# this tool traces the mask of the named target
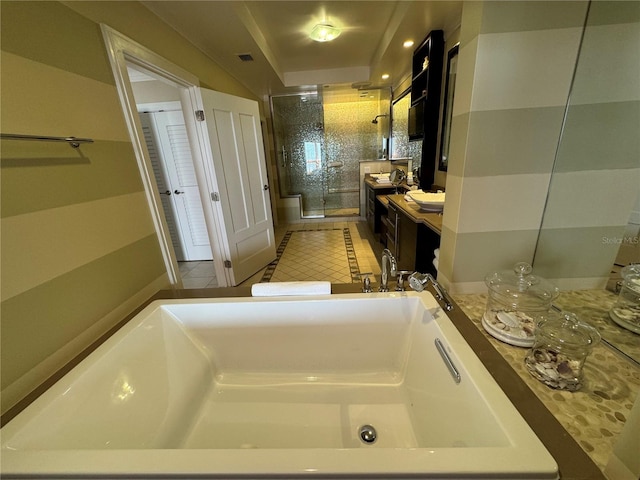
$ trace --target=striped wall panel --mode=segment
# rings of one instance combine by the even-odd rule
[[[155,235],[150,235],[32,288],[2,302],[2,385],[3,389],[62,348],[70,341],[115,308],[114,299],[126,299],[144,288],[151,280],[162,274],[162,264],[158,255],[150,255],[156,248],[157,240]]]
[[[637,49],[640,44],[640,2],[594,2],[590,10],[563,134],[559,148],[534,265],[538,271],[565,288],[603,288],[607,281],[613,264],[623,243],[631,214],[640,194],[640,136],[637,129],[640,124],[640,56]],[[630,261],[640,262],[640,258],[629,258]]]
[[[508,268],[517,261],[532,261],[537,272],[556,281],[564,288],[601,287],[617,253],[616,240],[622,237],[640,186],[640,138],[636,131],[640,122],[639,83],[640,3],[592,1],[588,27],[584,36],[567,118],[563,119],[588,2],[465,2],[461,30],[461,44],[447,184],[447,207],[444,214],[439,278],[455,292],[485,292],[483,278],[487,272]]]
[[[447,206],[444,213],[439,272],[439,279],[454,292],[485,292],[484,277],[489,272],[510,267],[518,261],[532,261],[554,160],[586,10],[586,2],[464,2],[457,82],[453,111],[450,158],[447,176]]]
[[[1,62],[2,130],[7,133],[88,137],[96,140],[75,150],[64,144],[5,140],[0,146],[1,186],[2,269],[1,368],[3,412],[118,320],[103,321],[114,311],[121,309],[147,289],[166,285],[166,274],[142,185],[98,25],[57,2],[1,2]],[[84,338],[84,344],[78,344],[76,338]]]

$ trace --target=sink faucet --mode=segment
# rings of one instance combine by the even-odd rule
[[[382,271],[381,274],[381,283],[379,289],[380,292],[389,292],[388,283],[388,279],[389,273],[392,277],[396,277],[397,265],[395,258],[389,249],[385,248],[382,253],[381,264]]]

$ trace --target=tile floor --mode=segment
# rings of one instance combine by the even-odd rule
[[[333,222],[324,219],[316,221],[307,221],[303,223],[287,224],[280,225],[275,228],[276,245],[280,244],[287,231],[338,229],[341,238],[343,228],[348,228],[351,237],[360,273],[370,272],[379,278],[380,270],[379,260],[382,247],[373,237],[364,221],[347,221]],[[204,261],[200,262],[179,262],[184,288],[214,288],[218,286],[212,261]],[[297,241],[305,237],[296,235],[292,237],[298,239],[294,242],[289,242],[284,254],[294,256],[302,254],[302,258],[308,257],[314,250],[312,245]],[[326,255],[326,249],[323,255],[332,264],[328,270],[338,270],[339,265],[329,258],[338,258],[337,262],[344,262],[344,268],[349,271],[348,258],[344,253],[345,245],[340,237],[340,241],[331,242],[331,247],[339,251],[340,255]],[[289,271],[286,282],[296,280],[301,281],[318,279],[309,277],[308,269],[302,268],[293,272]],[[239,285],[246,286],[260,282],[266,268],[261,270]],[[343,279],[349,284],[349,275]],[[272,281],[285,281],[273,277]]]

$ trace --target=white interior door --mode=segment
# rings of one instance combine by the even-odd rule
[[[153,138],[156,142],[157,157],[160,161],[162,172],[163,184],[157,183],[164,203],[168,200],[172,210],[175,214],[175,223],[174,232],[180,232],[178,241],[172,237],[174,245],[179,244],[176,254],[178,260],[194,261],[201,260],[212,260],[212,253],[207,230],[188,138],[182,111],[167,111],[146,114],[151,122]]]
[[[263,268],[276,258],[276,251],[269,188],[258,105],[255,101],[200,88],[204,107],[206,127],[211,145],[212,158],[218,192],[212,192],[218,195],[223,219],[223,227],[226,239],[233,285],[236,285]]]

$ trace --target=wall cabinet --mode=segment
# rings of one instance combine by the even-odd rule
[[[423,190],[427,190],[434,183],[436,163],[439,118],[442,75],[444,56],[444,36],[442,30],[433,30],[415,50],[412,59],[411,107],[414,107],[421,103],[424,129],[424,136],[422,140],[422,152],[420,178],[420,184]]]

